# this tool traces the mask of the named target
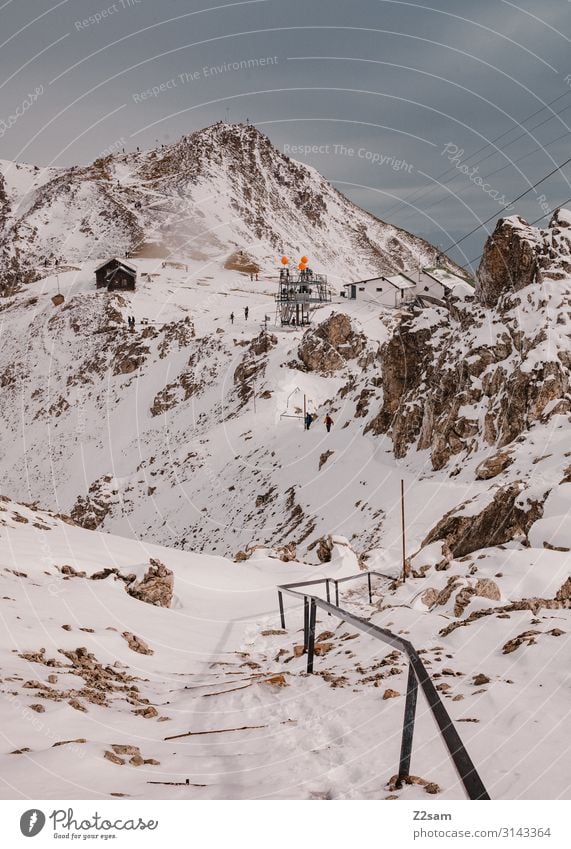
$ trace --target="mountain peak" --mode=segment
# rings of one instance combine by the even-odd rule
[[[237,250],[246,250],[259,267],[275,263],[278,252],[310,254],[315,265],[340,285],[350,280],[368,278],[437,263],[438,251],[422,239],[378,219],[343,196],[314,169],[288,158],[275,148],[268,137],[253,124],[218,122],[182,137],[176,142],[146,152],[109,154],[86,168],[69,168],[28,183],[22,193],[22,181],[12,177],[12,184],[5,187],[0,176],[0,251],[5,259],[2,284],[9,289],[36,274],[55,257],[63,264],[105,259],[114,255],[199,259],[222,263]]]

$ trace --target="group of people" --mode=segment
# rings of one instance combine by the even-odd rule
[[[328,434],[330,432],[334,422],[330,415],[328,413],[324,419],[324,423]],[[309,430],[311,425],[314,421],[314,417],[311,413],[307,412],[305,416],[305,429]]]
[[[128,319],[128,327],[132,332],[135,328],[135,317],[133,316],[129,316]]]

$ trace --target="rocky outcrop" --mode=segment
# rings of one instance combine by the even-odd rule
[[[571,274],[571,214],[561,209],[546,230],[540,231],[515,218],[502,220],[488,243],[482,263],[479,293],[482,304],[458,303],[453,314],[442,307],[419,311],[412,307],[394,321],[391,338],[381,347],[380,360],[383,393],[381,409],[367,422],[366,431],[391,435],[395,456],[403,459],[412,447],[429,451],[433,469],[443,469],[457,455],[468,457],[491,445],[496,451],[478,465],[475,476],[484,481],[504,472],[512,460],[511,451],[502,451],[530,427],[571,411],[571,352],[564,326],[570,313],[568,289],[545,288],[549,279],[556,280],[568,266]]]
[[[476,293],[480,301],[487,306],[495,306],[500,297],[507,292],[517,291],[536,281],[538,273],[538,254],[539,242],[536,231],[524,219],[518,216],[499,220],[493,234],[488,239],[485,245],[477,276],[478,283]]]
[[[151,558],[149,567],[141,581],[130,585],[126,589],[128,594],[137,599],[146,603],[167,608],[171,606],[173,596],[174,580],[173,572],[169,569],[159,560]]]
[[[478,511],[476,503],[468,501],[446,514],[423,540],[422,547],[438,540],[444,540],[455,557],[460,557],[476,550],[506,543],[517,537],[525,542],[531,525],[541,517],[543,511],[541,502],[535,501],[525,504],[522,495],[525,489],[519,481],[496,489],[491,499]]]
[[[318,539],[316,547],[316,553],[320,562],[323,563],[331,561],[333,549],[333,542],[332,537],[329,535]]]
[[[380,411],[366,426],[365,432],[371,430],[374,434],[391,433],[396,457],[404,457],[410,444],[420,436],[425,414],[434,418],[434,411],[429,412],[428,404],[423,413],[423,404],[415,405],[413,409],[407,402],[407,398],[419,388],[433,353],[429,343],[433,330],[428,327],[417,327],[411,314],[406,314],[390,340],[381,349],[381,365],[383,392],[383,404]],[[402,415],[404,404],[407,404],[408,414]]]
[[[118,500],[118,492],[117,483],[112,475],[104,475],[92,483],[86,496],[79,496],[71,512],[71,517],[75,523],[84,528],[95,531],[105,520],[111,511],[113,506]]]
[[[360,356],[365,349],[367,340],[364,334],[355,330],[348,315],[341,313],[334,313],[314,329],[310,329],[305,333],[298,349],[298,356],[308,371],[314,371],[324,375],[332,374],[344,367],[347,362]]]

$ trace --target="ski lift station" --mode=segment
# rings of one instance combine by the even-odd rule
[[[287,257],[282,257],[279,278],[278,291],[276,295],[276,323],[285,326],[306,326],[310,324],[313,311],[320,305],[331,301],[331,291],[328,285],[326,276],[314,272],[307,265],[308,261],[307,257],[302,257],[296,269],[290,269]]]

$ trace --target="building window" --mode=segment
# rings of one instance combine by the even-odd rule
[[[377,292],[381,292],[383,291],[382,288],[377,288],[376,290]]]
[[[365,292],[365,287],[359,287],[359,291],[363,292],[364,290]]]

